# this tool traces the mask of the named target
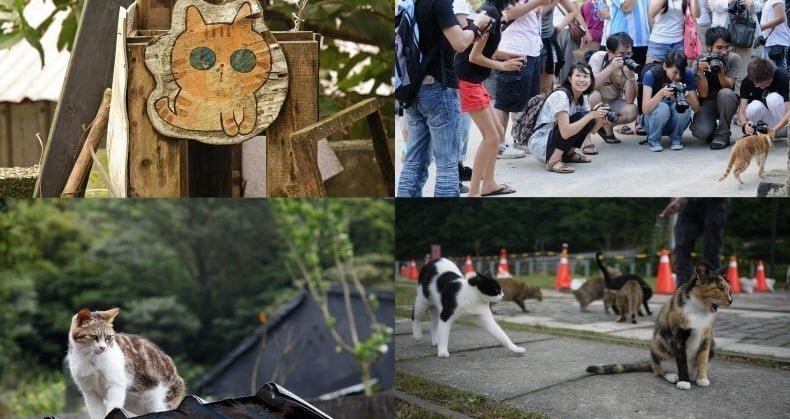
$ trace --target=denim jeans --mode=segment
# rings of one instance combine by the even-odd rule
[[[436,167],[435,197],[460,197],[458,165],[459,143],[457,136],[457,125],[459,120],[460,106],[457,89],[447,88],[438,83],[421,86],[414,104],[406,109],[408,121],[409,145],[402,167],[396,197],[422,197],[422,190],[428,178],[428,168],[433,157]]]
[[[779,45],[772,46],[763,46],[763,58],[769,59],[775,63],[776,67],[787,71],[787,61],[788,47]],[[772,50],[776,51],[776,55],[772,58],[769,54],[769,51],[773,51]]]
[[[648,135],[647,139],[649,145],[660,145],[660,140],[663,135],[669,135],[672,144],[682,144],[682,135],[685,129],[688,127],[691,120],[691,108],[687,109],[684,113],[678,113],[673,102],[672,106],[666,102],[662,101],[648,114],[643,115],[643,125]]]
[[[470,130],[472,121],[469,113],[459,112],[457,128],[457,136],[459,143],[458,163],[467,160],[467,151],[468,147],[469,135]]]

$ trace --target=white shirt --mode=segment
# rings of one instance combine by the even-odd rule
[[[467,0],[454,0],[452,5],[454,14],[459,15],[457,14],[461,14],[468,15],[472,13],[471,8]]]
[[[722,27],[729,28],[730,19],[729,18],[728,7],[729,5],[728,0],[707,0],[711,13],[711,27]],[[704,41],[704,34],[700,34],[703,39]]]
[[[563,91],[556,91],[548,96],[536,120],[536,128],[539,127],[530,138],[529,143],[529,148],[534,158],[542,163],[546,163],[546,150],[549,136],[555,124],[557,119],[556,115],[562,111],[567,112],[569,116],[579,111],[589,111],[590,107],[587,95],[583,95],[583,104],[580,106],[575,104],[571,105],[567,94]]]
[[[659,12],[656,16],[655,20],[649,40],[661,44],[671,44],[683,41],[684,25],[684,18],[682,8],[682,0],[666,0],[668,4],[668,10],[664,13]]]
[[[513,54],[524,54],[530,57],[539,57],[543,45],[540,36],[542,6],[539,6],[511,22],[504,31],[502,31],[500,43],[497,49],[501,51]],[[527,0],[519,0],[517,4],[522,4],[527,3]]]
[[[790,46],[790,28],[786,22],[783,22],[773,28],[770,28],[762,31],[762,35],[766,38],[766,47],[775,45]],[[774,4],[784,4],[784,0],[767,0],[762,9],[762,13],[760,23],[763,24],[774,19],[776,16],[774,8]]]

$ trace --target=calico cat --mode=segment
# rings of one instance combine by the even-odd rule
[[[624,322],[628,320],[629,315],[632,323],[637,324],[636,315],[643,300],[643,294],[642,289],[638,281],[632,279],[627,281],[620,290],[616,292],[615,304],[619,311],[619,318],[616,322]]]
[[[438,347],[438,357],[449,357],[448,347],[449,335],[452,323],[463,314],[477,315],[481,326],[511,351],[520,354],[525,352],[524,348],[515,346],[494,319],[488,303],[501,301],[503,295],[501,287],[497,281],[479,273],[465,277],[452,261],[442,258],[428,263],[419,272],[418,287],[412,314],[413,337],[421,340],[422,332],[420,320],[425,311],[431,311],[431,332],[432,344]]]
[[[763,179],[764,166],[773,140],[770,134],[755,133],[755,134],[736,141],[732,149],[728,165],[721,177],[717,180],[721,181],[727,177],[732,169],[734,176],[739,183],[739,190],[744,185],[739,175],[746,170],[753,158],[757,161],[758,167],[758,177]]]
[[[531,286],[522,282],[517,281],[512,278],[497,278],[496,280],[501,286],[503,294],[502,301],[512,301],[518,305],[524,313],[530,312],[525,308],[524,300],[530,298],[542,301],[542,293],[539,287],[535,286]]]
[[[603,275],[605,280],[606,288],[614,290],[620,290],[625,283],[629,280],[636,280],[642,288],[643,296],[642,303],[648,315],[653,315],[649,308],[648,303],[653,294],[652,288],[647,284],[643,278],[635,274],[624,274],[614,277],[610,276],[609,268],[604,265],[603,260],[602,252],[596,252],[596,260]],[[619,314],[616,304],[612,306],[615,314]],[[643,313],[639,310],[637,314],[642,317]]]
[[[171,66],[175,82],[180,89],[171,108],[168,96],[157,99],[154,106],[159,116],[169,124],[183,129],[201,131],[222,131],[229,136],[244,135],[253,131],[257,118],[257,109],[255,93],[266,82],[272,67],[269,45],[259,33],[252,29],[251,5],[244,2],[231,23],[206,23],[197,7],[189,6],[186,11],[186,30],[176,38],[171,54]]]
[[[115,333],[112,322],[119,312],[118,307],[109,310],[92,312],[83,308],[73,317],[69,334],[69,367],[73,378],[83,394],[91,419],[104,418],[113,408],[121,408],[138,415],[154,412],[170,410],[178,406],[185,388],[184,382],[178,374],[172,359],[151,342],[139,336]]]
[[[711,272],[709,265],[703,261],[696,266],[694,274],[690,281],[677,289],[671,299],[663,307],[658,316],[655,327],[651,347],[651,360],[642,363],[601,365],[587,367],[587,372],[595,374],[608,374],[628,372],[642,372],[651,371],[661,376],[681,389],[689,389],[691,380],[701,387],[706,387],[710,385],[707,375],[708,360],[713,357],[713,329],[717,311],[720,306],[729,306],[733,303],[729,285],[721,272]]]

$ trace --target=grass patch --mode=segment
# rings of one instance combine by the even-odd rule
[[[65,382],[62,374],[58,372],[50,375],[21,380],[11,385],[7,383],[17,380],[14,378],[4,379],[4,388],[0,388],[0,417],[27,417],[42,416],[59,412],[64,408],[65,392]]]
[[[447,408],[472,417],[511,419],[530,419],[545,418],[541,415],[533,412],[526,412],[501,402],[492,401],[474,393],[427,380],[417,375],[402,371],[396,370],[395,384],[397,389],[416,397],[436,403]]]
[[[427,409],[425,409],[407,402],[400,399],[395,399],[395,417],[399,419],[444,419],[444,416],[441,415]]]

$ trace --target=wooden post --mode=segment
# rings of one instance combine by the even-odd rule
[[[266,130],[267,146],[267,197],[292,197],[307,196],[302,180],[302,175],[296,163],[295,151],[290,141],[290,134],[318,120],[319,35],[308,32],[285,33],[273,32],[284,52],[289,70],[289,93],[278,117]]]
[[[110,107],[111,89],[106,89],[96,117],[91,125],[89,133],[81,150],[62,193],[61,197],[71,198],[79,196],[81,187],[85,182],[89,173],[92,164],[91,151],[95,149],[106,134]]]

